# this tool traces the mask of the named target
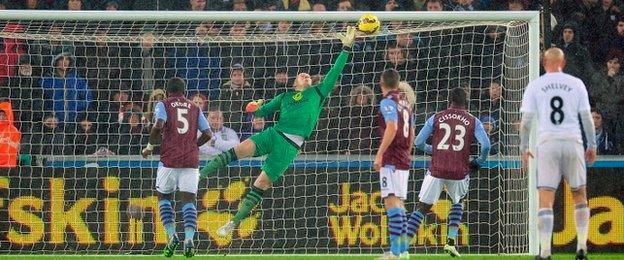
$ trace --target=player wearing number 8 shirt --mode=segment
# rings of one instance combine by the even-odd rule
[[[382,72],[380,82],[383,98],[380,102],[380,109],[378,119],[382,140],[374,162],[374,169],[380,173],[381,194],[388,217],[388,232],[390,236],[390,251],[377,259],[385,259],[408,258],[408,240],[406,239],[407,219],[403,202],[407,196],[407,189],[411,164],[411,154],[415,132],[412,111],[413,104],[410,104],[406,95],[414,92],[400,90],[399,75],[393,68]]]
[[[165,247],[163,253],[167,257],[171,257],[180,242],[176,234],[174,205],[172,205],[173,193],[179,189],[178,197],[182,205],[185,235],[184,244],[184,255],[191,258],[194,254],[193,238],[197,228],[196,192],[198,188],[199,172],[198,168],[199,158],[199,147],[211,139],[211,135],[206,118],[202,114],[201,109],[184,97],[185,91],[185,82],[180,78],[172,78],[168,82],[166,87],[168,98],[156,104],[155,109],[155,122],[151,131],[148,145],[142,152],[144,159],[152,153],[154,144],[160,139],[162,131],[162,140],[160,160],[156,178],[156,188],[159,199],[159,213],[168,238],[168,243]],[[197,139],[197,130],[202,131],[202,135]]]
[[[478,170],[485,161],[490,149],[490,142],[481,122],[466,110],[467,102],[467,92],[461,88],[453,88],[449,93],[450,108],[437,113],[429,118],[417,136],[415,142],[417,148],[431,155],[431,165],[423,181],[419,194],[419,201],[414,212],[409,217],[407,228],[408,237],[412,239],[426,215],[431,209],[432,205],[436,203],[442,191],[446,191],[453,203],[449,212],[448,221],[448,238],[444,250],[452,256],[460,256],[455,246],[459,227],[463,212],[462,200],[468,192],[469,180],[469,172]],[[480,154],[477,158],[470,160],[470,146],[475,137],[481,146]],[[426,140],[432,135],[431,145],[426,144]]]
[[[524,168],[526,169],[529,158],[533,156],[528,146],[530,129],[533,118],[537,116],[538,127],[537,132],[537,186],[539,199],[538,222],[538,230],[540,241],[540,254],[535,258],[542,259],[550,259],[551,251],[551,241],[553,225],[553,210],[554,196],[562,177],[571,187],[575,205],[575,218],[577,234],[577,259],[586,259],[589,215],[586,194],[586,175],[585,160],[591,164],[596,159],[596,145],[594,125],[591,113],[587,90],[582,80],[562,72],[565,62],[564,52],[557,48],[551,48],[544,53],[543,65],[546,73],[537,79],[530,82],[525,91],[521,107],[522,117],[520,134]],[[588,146],[584,156],[579,117],[585,132]]]

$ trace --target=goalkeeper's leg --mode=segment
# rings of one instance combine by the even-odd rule
[[[221,236],[226,236],[232,232],[239,225],[241,221],[249,217],[254,208],[260,204],[265,193],[272,185],[272,181],[266,173],[263,170],[250,188],[245,196],[239,205],[239,208],[232,220],[231,220],[225,225],[218,229],[218,234]]]
[[[225,167],[230,163],[237,160],[254,156],[256,149],[256,145],[251,139],[247,139],[237,146],[219,154],[215,158],[210,161],[208,165],[201,169],[200,174],[201,178],[206,178],[219,170]]]

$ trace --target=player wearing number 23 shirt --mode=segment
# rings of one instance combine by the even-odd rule
[[[482,124],[478,119],[466,111],[467,99],[467,92],[461,88],[453,88],[449,93],[450,108],[437,113],[429,118],[417,136],[415,142],[416,147],[431,155],[431,164],[429,170],[424,178],[419,195],[419,202],[415,211],[410,215],[407,226],[409,238],[413,237],[424,217],[431,209],[432,205],[436,203],[442,191],[446,191],[453,203],[449,212],[448,221],[448,238],[443,250],[452,256],[459,256],[455,246],[459,226],[463,212],[462,200],[468,192],[469,180],[469,172],[478,170],[485,161],[490,149],[490,142]],[[470,161],[470,146],[474,139],[481,144],[480,156]],[[431,145],[426,144],[426,140],[431,136]]]

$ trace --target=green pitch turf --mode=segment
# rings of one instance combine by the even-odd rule
[[[375,259],[378,255],[288,255],[284,256],[276,255],[267,256],[253,255],[230,255],[226,256],[220,255],[197,255],[191,259],[217,259],[234,260],[238,259],[247,260],[291,259],[296,260],[328,260],[329,257],[332,260],[340,259],[353,260],[368,260]],[[51,260],[51,259],[88,260],[94,259],[101,260],[132,259],[148,260],[146,259],[168,259],[161,256],[125,255],[89,255],[83,256],[69,255],[1,255],[0,260],[16,259]],[[509,256],[490,255],[463,255],[460,259],[474,260],[479,259],[484,259],[488,260],[492,259],[535,259],[530,256],[508,255]],[[624,259],[624,253],[618,254],[597,254],[589,254],[589,259],[608,260]],[[410,259],[449,259],[452,257],[445,255],[412,255]],[[555,254],[552,259],[558,260],[573,259],[575,255],[571,254]],[[169,259],[187,259],[180,255],[177,255]]]

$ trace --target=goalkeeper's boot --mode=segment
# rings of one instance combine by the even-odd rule
[[[186,258],[190,258],[194,256],[195,254],[194,241],[191,239],[184,241],[184,253],[183,253]]]
[[[404,252],[400,254],[399,259],[404,259],[402,260],[410,259],[410,257],[409,252]]]
[[[380,260],[395,260],[400,259],[399,256],[394,255],[392,252],[385,252],[383,255],[375,259]]]
[[[447,243],[444,247],[444,251],[452,257],[459,257],[461,256],[458,252],[455,246],[455,239],[448,238]]]
[[[180,241],[176,234],[174,235],[169,241],[168,243],[163,250],[163,255],[166,257],[172,257],[175,251],[179,245],[180,243]]]
[[[237,223],[236,223],[233,221],[229,221],[228,223],[221,227],[217,230],[218,235],[222,237],[225,237],[233,232],[233,230],[237,227]]]
[[[578,250],[576,256],[576,260],[586,260],[588,259],[587,254],[585,251],[586,250],[580,249],[582,250]]]

